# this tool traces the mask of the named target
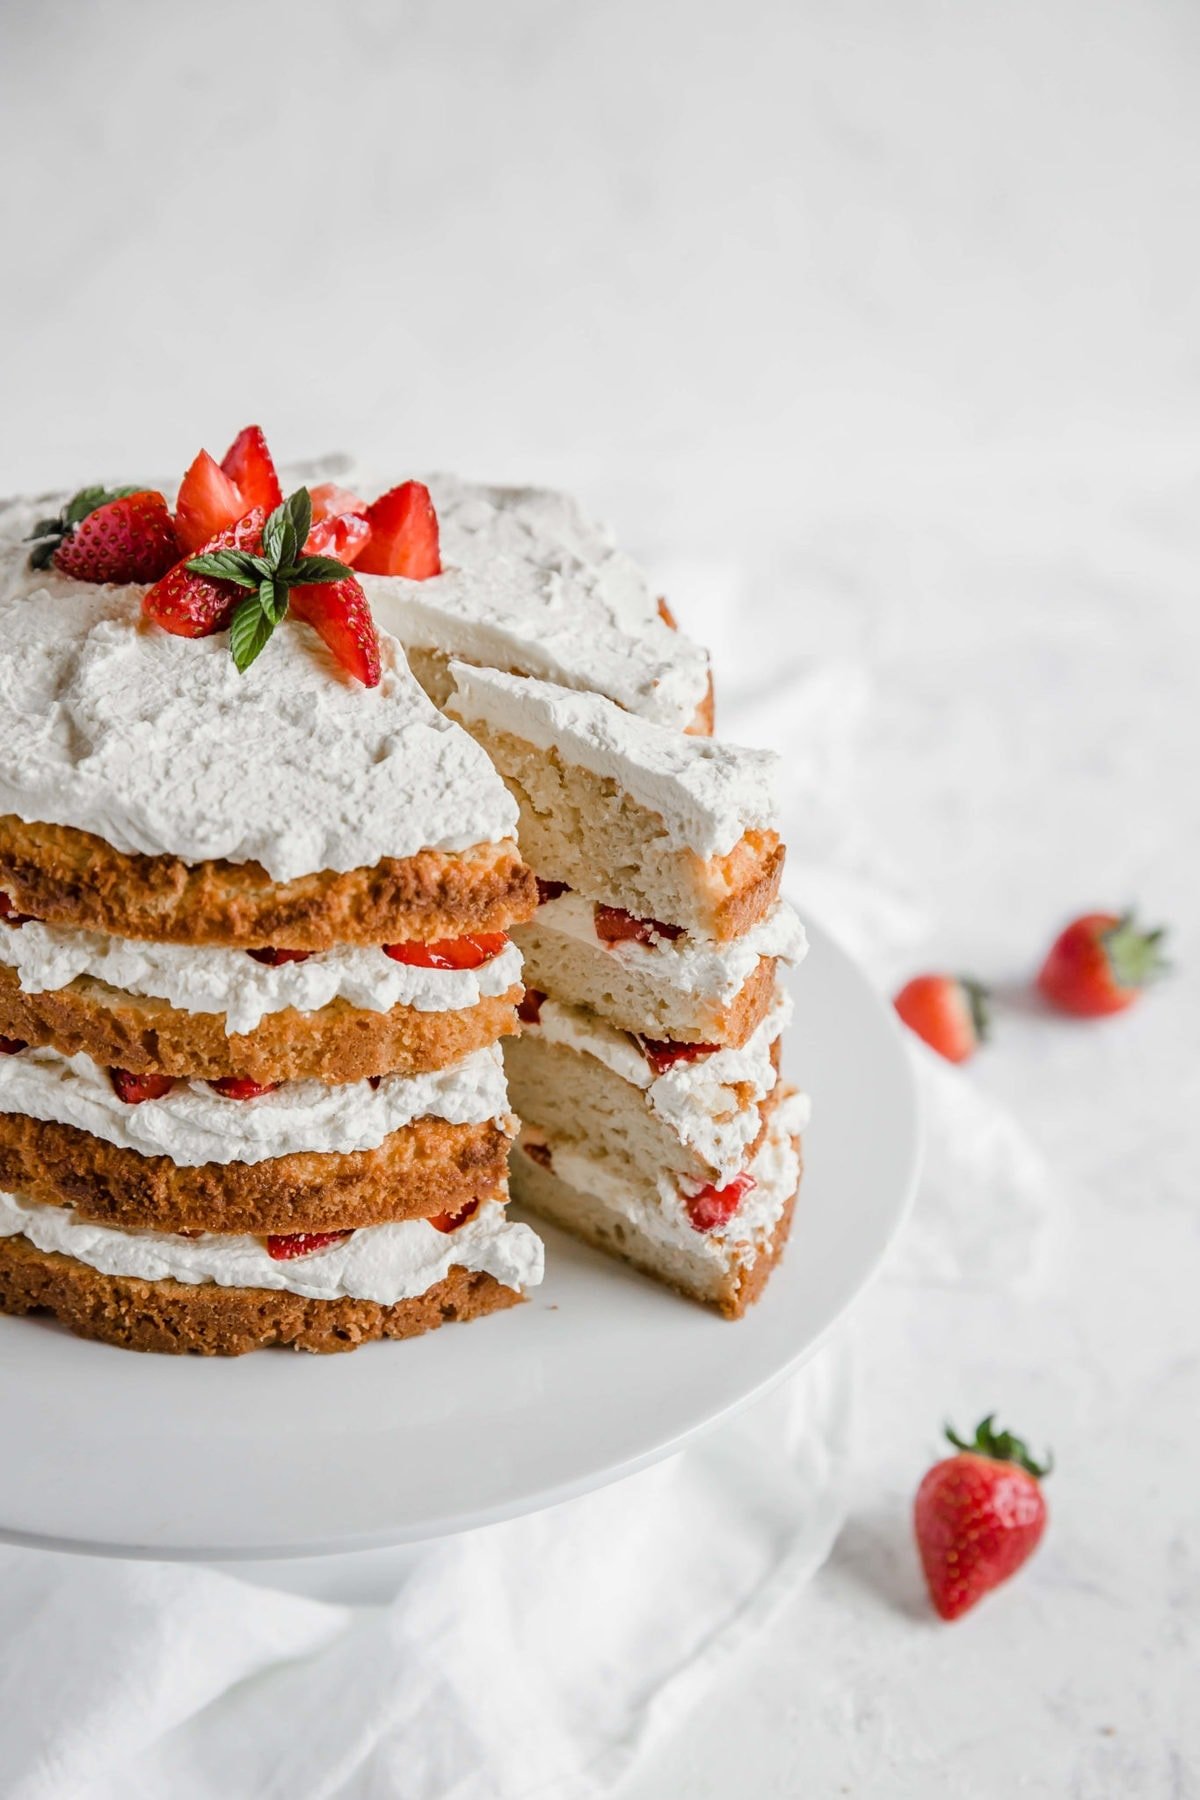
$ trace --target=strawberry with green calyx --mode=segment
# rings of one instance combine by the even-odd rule
[[[1144,987],[1160,977],[1168,966],[1161,952],[1166,929],[1141,930],[1132,911],[1119,915],[1108,913],[1085,914],[1071,922],[1055,940],[1036,980],[1040,992],[1058,1009],[1082,1017],[1105,1016],[1125,1010],[1138,998]]]
[[[382,676],[378,642],[366,597],[349,567],[333,557],[307,554],[303,549],[312,526],[310,495],[301,487],[266,518],[257,550],[242,548],[211,550],[188,559],[187,571],[209,582],[230,584],[244,592],[229,621],[232,656],[243,673],[256,659],[291,606],[297,617],[316,628],[338,662],[367,686],[376,686]]]
[[[97,485],[77,492],[55,518],[40,520],[28,540],[35,543],[29,559],[32,569],[56,568],[62,574],[87,582],[124,584],[154,582],[176,561],[180,552],[174,525],[162,493],[134,486],[107,488]]]
[[[994,1428],[995,1414],[989,1414],[979,1425],[973,1442],[965,1442],[948,1426],[945,1434],[957,1453],[930,1468],[919,1486],[914,1507],[914,1531],[932,1604],[943,1619],[956,1620],[987,1593],[1011,1577],[1032,1556],[1044,1533],[1048,1515],[1040,1483],[1052,1471],[1052,1458],[1038,1464],[1018,1437]]]
[[[946,1060],[960,1064],[969,1059],[986,1039],[989,1031],[988,990],[972,978],[938,974],[928,974],[913,978],[896,995],[893,1004],[902,1021],[928,1045]]]

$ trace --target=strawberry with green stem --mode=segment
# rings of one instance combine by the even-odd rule
[[[932,1467],[921,1481],[914,1504],[914,1532],[932,1604],[943,1619],[954,1620],[970,1609],[987,1593],[1010,1578],[1034,1553],[1044,1532],[1048,1516],[1040,1484],[1052,1470],[1052,1458],[1039,1465],[1020,1438],[995,1428],[995,1414],[990,1414],[979,1424],[973,1442],[964,1441],[948,1426],[945,1435],[957,1452]]]
[[[39,520],[28,540],[34,544],[29,560],[31,568],[41,570],[51,566],[70,578],[93,583],[131,584],[157,581],[179,557],[180,546],[169,510],[161,492],[133,486],[114,487],[92,486],[77,492],[56,517]]]
[[[1144,987],[1160,977],[1168,968],[1162,952],[1165,929],[1142,930],[1133,913],[1090,913],[1073,920],[1056,939],[1039,973],[1037,984],[1043,996],[1058,1009],[1081,1017],[1100,1017],[1126,1010],[1140,995]]]

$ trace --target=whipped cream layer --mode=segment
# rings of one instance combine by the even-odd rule
[[[723,1005],[733,1000],[754,973],[761,958],[776,958],[794,966],[803,960],[809,948],[804,928],[790,903],[780,900],[765,919],[741,937],[721,945],[687,935],[672,941],[662,938],[650,946],[631,939],[608,944],[596,936],[594,903],[578,893],[566,893],[540,906],[528,929],[555,932],[575,940],[633,970],[643,972],[661,986]],[[521,926],[513,929],[517,943],[521,942]]]
[[[0,1111],[75,1127],[118,1147],[149,1156],[163,1155],[179,1166],[257,1162],[298,1152],[343,1153],[377,1148],[388,1135],[425,1116],[456,1124],[481,1124],[494,1119],[508,1124],[508,1102],[500,1050],[493,1044],[442,1070],[414,1076],[385,1075],[374,1088],[369,1081],[335,1084],[313,1080],[286,1082],[273,1091],[245,1101],[222,1096],[204,1081],[179,1080],[166,1096],[129,1105],[118,1098],[106,1071],[82,1053],[68,1058],[49,1048],[32,1048],[0,1058]]]
[[[801,1166],[792,1140],[807,1127],[812,1107],[806,1094],[790,1094],[777,1109],[764,1142],[748,1169],[755,1182],[725,1226],[705,1234],[694,1229],[681,1196],[667,1175],[659,1178],[656,1192],[636,1191],[600,1157],[590,1156],[539,1131],[534,1136],[550,1148],[552,1172],[579,1192],[593,1196],[648,1237],[684,1250],[705,1262],[725,1268],[734,1260],[744,1260],[768,1241],[799,1184]]]
[[[457,686],[448,704],[449,714],[466,724],[506,733],[615,783],[637,802],[661,818],[667,844],[705,858],[729,853],[748,830],[773,829],[777,822],[775,776],[779,759],[774,752],[740,747],[671,730],[628,713],[599,694],[580,693],[551,683],[453,662],[450,671]]]
[[[762,1127],[758,1106],[774,1089],[778,1077],[772,1060],[772,1047],[792,1017],[792,998],[781,991],[754,1033],[739,1050],[726,1048],[657,1073],[633,1037],[587,1012],[552,1001],[542,1002],[537,1024],[524,1024],[523,1034],[598,1060],[614,1074],[644,1093],[650,1109],[678,1138],[728,1181],[743,1168],[745,1155]]]
[[[424,1013],[472,1008],[482,999],[502,995],[521,980],[521,955],[513,943],[475,970],[432,970],[395,961],[379,947],[340,946],[299,961],[272,966],[262,963],[244,951],[126,939],[31,921],[18,928],[0,928],[0,962],[16,969],[22,990],[33,993],[61,989],[82,975],[127,993],[158,998],[187,1013],[224,1014],[227,1035],[251,1032],[265,1015],[291,1008],[310,1014],[338,1000],[382,1014],[402,1005]]]
[[[262,1241],[254,1236],[206,1234],[193,1238],[164,1233],[123,1231],[82,1220],[69,1208],[37,1203],[0,1190],[0,1237],[23,1236],[42,1252],[64,1254],[104,1274],[153,1281],[169,1279],[190,1285],[211,1284],[232,1288],[285,1290],[318,1300],[353,1298],[389,1305],[424,1294],[456,1267],[487,1273],[509,1288],[536,1287],[543,1275],[543,1246],[529,1226],[507,1221],[502,1204],[487,1201],[469,1221],[451,1233],[440,1232],[421,1219],[361,1228],[340,1242],[305,1257],[280,1262],[270,1257]]]
[[[411,673],[398,643],[381,633],[382,681],[367,690],[339,669],[313,630],[287,618],[251,669],[241,676],[232,661],[227,632],[199,640],[173,636],[140,621],[141,588],[82,583],[28,566],[29,546],[21,540],[57,500],[9,504],[0,520],[0,812],[95,833],[122,852],[260,863],[277,882],[324,870],[345,871],[430,848],[452,851],[513,836],[517,817],[513,802],[477,744],[433,707]]]
[[[596,690],[630,712],[677,730],[689,725],[707,692],[708,658],[701,646],[665,624],[646,576],[630,558],[615,549],[609,531],[586,518],[571,497],[549,490],[484,486],[443,474],[426,477],[438,513],[443,574],[422,582],[366,574],[361,578],[380,622],[407,647],[436,652],[486,666],[519,670],[571,688]],[[364,482],[358,490],[368,497],[391,483]]]

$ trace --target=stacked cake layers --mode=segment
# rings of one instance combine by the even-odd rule
[[[521,966],[507,930],[534,910],[534,881],[515,850],[515,806],[477,745],[430,704],[394,641],[381,637],[382,681],[368,690],[342,676],[312,630],[286,619],[249,680],[231,662],[226,635],[191,641],[140,625],[141,588],[95,585],[27,567],[28,510],[15,506],[5,515],[0,635],[0,896],[0,1310],[48,1310],[83,1334],[144,1349],[236,1352],[275,1342],[327,1351],[507,1306],[541,1278],[541,1246],[533,1231],[506,1218],[507,1157],[514,1130],[498,1040],[515,1028]]]
[[[771,757],[669,729],[621,709],[607,698],[505,673],[452,664],[448,711],[476,736],[519,804],[521,850],[538,875],[543,902],[534,921],[518,929],[527,986],[521,1037],[505,1046],[511,1094],[523,1126],[513,1162],[514,1192],[532,1208],[733,1317],[758,1295],[786,1240],[800,1175],[800,1138],[809,1106],[780,1079],[779,1039],[791,1011],[777,968],[804,955],[804,931],[778,894],[784,852],[775,828]]]

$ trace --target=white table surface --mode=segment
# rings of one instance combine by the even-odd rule
[[[748,720],[747,647],[775,684],[761,732],[786,744],[787,678],[817,661],[861,682],[862,719],[835,729],[812,846],[909,896],[911,948],[862,941],[881,981],[930,962],[960,965],[1010,991],[991,1048],[970,1077],[1016,1112],[1054,1169],[1059,1194],[1042,1279],[1019,1294],[880,1282],[857,1311],[861,1449],[855,1505],[831,1564],[729,1671],[725,1688],[626,1785],[625,1800],[723,1796],[1200,1794],[1194,1691],[1200,1601],[1198,1223],[1200,783],[1200,363],[1195,354],[1200,14],[1168,3],[818,5],[454,0],[435,9],[352,0],[338,8],[216,3],[199,13],[114,4],[28,8],[5,22],[1,78],[6,263],[0,487],[24,487],[168,469],[259,416],[287,454],[354,444],[402,472],[437,465],[578,487],[670,579],[672,599],[737,675],[731,717]],[[908,1540],[908,1505],[947,1413],[965,1425],[992,1407],[1058,1455],[1047,1544],[1021,1582],[952,1630],[930,1619]],[[1172,927],[1176,974],[1137,1013],[1091,1031],[1045,1019],[1021,987],[1050,934],[1071,911],[1133,899]]]

